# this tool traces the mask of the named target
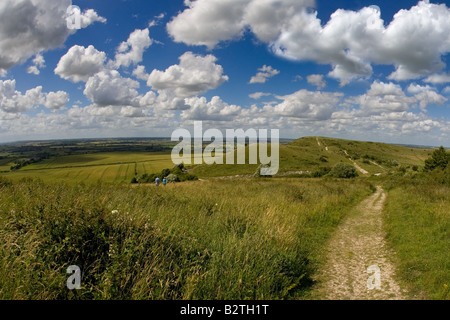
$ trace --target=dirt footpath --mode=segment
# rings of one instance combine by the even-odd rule
[[[312,299],[351,300],[394,300],[408,299],[407,292],[395,281],[395,253],[389,249],[386,242],[382,224],[382,213],[386,195],[381,187],[377,187],[377,191],[358,206],[356,211],[346,218],[336,232],[329,244],[327,255],[327,261],[321,270],[317,274],[315,279],[318,283],[313,291]]]

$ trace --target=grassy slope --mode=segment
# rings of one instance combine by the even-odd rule
[[[380,143],[355,141],[329,138],[305,137],[294,141],[286,145],[280,145],[280,173],[292,171],[313,171],[322,166],[332,167],[339,162],[353,163],[348,158],[351,156],[356,158],[355,162],[361,167],[372,174],[385,172],[392,168],[392,163],[394,159],[401,165],[406,166],[410,166],[414,165],[423,166],[423,162],[429,155],[432,151],[421,149],[413,149],[400,146]],[[214,165],[210,166],[204,165],[194,167],[191,173],[202,177],[214,177],[234,175],[246,175],[255,173],[257,165],[250,165]],[[369,157],[365,162],[363,156]],[[345,154],[344,150],[348,152],[349,157]],[[317,141],[319,139],[320,147]],[[377,164],[375,164],[369,161],[373,161]]]
[[[426,299],[450,299],[449,289],[450,283],[450,186],[435,182],[431,179],[418,176],[414,178],[405,179],[397,178],[386,183],[389,189],[389,194],[385,213],[385,224],[388,234],[388,240],[397,253],[400,259],[400,275],[412,290],[413,294]],[[446,170],[449,175],[450,170]]]
[[[301,297],[311,284],[310,277],[321,258],[321,250],[330,234],[350,208],[373,191],[367,182],[356,180],[351,183],[330,179],[301,181],[294,179],[272,180],[243,180],[182,183],[165,187],[105,185],[81,185],[71,188],[61,184],[48,185],[38,182],[21,182],[1,188],[0,197],[0,299],[45,299],[68,298],[101,299],[122,298],[145,299],[274,299]],[[83,273],[83,288],[75,293],[65,289],[67,265],[79,265]]]

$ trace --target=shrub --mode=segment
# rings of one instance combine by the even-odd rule
[[[358,176],[358,174],[354,166],[346,163],[337,163],[332,169],[330,173],[330,177],[331,176],[339,178],[353,178]]]
[[[178,163],[180,164],[176,164],[173,168],[173,169],[177,169],[177,168],[182,171],[186,168],[185,167],[183,163]]]
[[[167,183],[171,183],[180,182],[180,180],[178,176],[174,174],[169,174],[166,179],[167,179]]]
[[[169,169],[165,169],[161,171],[161,175],[160,176],[162,177],[166,177],[171,174],[171,170]]]
[[[319,178],[317,177],[322,177],[330,173],[331,169],[330,167],[320,167],[320,168],[312,173],[312,177]]]
[[[198,180],[198,177],[194,175],[188,174],[184,177],[184,181],[191,181]]]
[[[450,160],[450,154],[445,151],[444,147],[441,146],[438,150],[437,148],[432,154],[430,159],[425,160],[425,164],[424,171],[431,171],[437,168],[439,168],[443,170],[447,167],[448,163]]]

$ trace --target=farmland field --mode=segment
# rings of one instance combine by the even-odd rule
[[[64,156],[46,160],[38,163],[27,166],[18,171],[4,174],[4,176],[15,180],[30,177],[39,178],[47,182],[58,181],[64,181],[69,183],[90,182],[96,182],[100,181],[109,182],[129,182],[134,176],[143,174],[147,172],[158,172],[165,168],[171,168],[173,164],[169,153],[154,153],[116,152],[114,153],[101,153],[77,155]]]

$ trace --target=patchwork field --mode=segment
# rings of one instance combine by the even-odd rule
[[[15,180],[23,178],[39,178],[46,182],[61,181],[70,183],[89,182],[130,182],[133,177],[150,172],[158,172],[165,168],[169,168],[174,167],[169,153],[152,153],[116,152],[114,153],[101,153],[77,155],[64,156],[45,160],[41,162],[29,165],[17,171],[2,174],[6,177]]]

